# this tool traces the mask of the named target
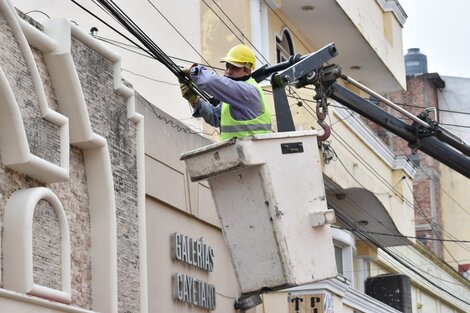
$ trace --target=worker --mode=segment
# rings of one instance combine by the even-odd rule
[[[252,71],[255,65],[255,55],[252,49],[245,45],[241,44],[233,47],[222,60],[225,65],[225,71],[224,76],[220,76],[203,66],[195,64],[189,69],[190,83],[194,83],[220,102],[215,106],[201,98],[186,84],[180,82],[180,86],[183,97],[187,100],[194,109],[193,116],[203,118],[209,124],[215,127],[220,127],[221,135],[221,141],[236,137],[241,138],[255,134],[268,133],[272,132],[271,127],[271,115],[262,89],[251,76]]]

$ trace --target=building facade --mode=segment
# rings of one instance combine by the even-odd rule
[[[468,216],[468,206],[464,199],[464,191],[468,186],[468,179],[444,165],[423,154],[418,152],[417,172],[413,186],[416,209],[415,213],[416,225],[416,234],[425,245],[460,273],[466,275],[467,269],[468,249],[464,241],[468,236],[463,226]],[[426,112],[430,118],[466,142],[469,138],[466,131],[465,120],[466,110],[465,106],[466,88],[469,79],[456,77],[441,76],[437,73],[420,72],[407,76],[407,91],[390,94],[390,99],[416,115]],[[412,157],[412,151],[403,141],[388,133],[384,133],[385,139],[396,154],[404,154]]]
[[[241,295],[238,279],[224,239],[208,182],[191,182],[180,154],[213,143],[137,93],[121,76],[123,60],[119,54],[74,24],[63,19],[51,19],[40,24],[16,10],[9,1],[0,1],[2,35],[0,85],[1,221],[2,230],[0,312],[235,312],[234,303]],[[458,299],[469,299],[468,282],[417,243],[402,237],[414,235],[412,184],[415,171],[406,158],[395,156],[358,117],[336,103],[331,104],[332,143],[321,150],[322,168],[327,202],[339,218],[332,231],[339,277],[317,283],[264,294],[262,303],[248,312],[306,312],[319,303],[331,312],[398,312],[387,300],[373,298],[366,285],[367,279],[384,274],[400,274],[408,276],[411,312],[466,312],[469,305]],[[398,58],[401,50],[401,31],[404,15],[396,1],[371,1],[357,6],[347,1],[325,1],[300,9],[297,3],[246,1],[229,14],[243,40],[250,38],[269,63],[275,63],[293,52],[303,54],[320,48],[330,41],[336,42],[341,56],[337,62],[377,90],[390,91],[404,87],[403,67]],[[200,5],[201,50],[211,65],[235,42],[236,34],[226,32],[214,11]],[[303,104],[291,107],[297,129],[317,128],[309,102],[302,99],[311,96],[312,92],[299,90],[290,97],[291,102]],[[229,2],[223,1],[211,8],[228,12]],[[326,27],[323,19],[338,21],[336,27]]]

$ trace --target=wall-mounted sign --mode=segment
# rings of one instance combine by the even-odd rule
[[[216,292],[214,286],[206,282],[182,273],[176,273],[173,277],[173,289],[174,299],[183,302],[209,310],[215,310],[216,306]],[[174,233],[171,237],[171,253],[173,260],[177,260],[194,266],[208,272],[212,272],[214,268],[214,251],[211,246],[202,242],[202,240],[197,240],[182,234]]]
[[[213,271],[214,265],[214,252],[211,246],[202,242],[201,240],[197,240],[181,234],[176,233],[171,236],[172,258],[195,266],[199,268],[210,272]]]
[[[215,310],[216,306],[216,292],[214,286],[198,279],[192,277],[188,275],[180,273],[176,273],[173,278],[174,296],[177,300],[184,302],[206,309],[211,310]]]

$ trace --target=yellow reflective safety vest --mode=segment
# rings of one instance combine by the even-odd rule
[[[231,116],[230,109],[230,105],[227,103],[222,103],[221,112],[221,119],[220,123],[221,133],[221,140],[227,140],[236,137],[240,138],[249,136],[255,134],[270,133],[272,132],[271,125],[271,114],[267,105],[263,91],[256,81],[252,77],[245,82],[254,86],[259,92],[263,108],[262,113],[255,118],[250,120],[236,120]]]

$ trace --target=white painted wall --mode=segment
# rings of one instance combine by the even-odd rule
[[[172,116],[194,126],[200,127],[201,120],[191,118],[192,111],[185,100],[181,97],[177,80],[170,71],[156,61],[110,45],[114,49],[122,56],[123,77],[133,84],[134,88],[148,100]],[[196,62],[200,62],[200,57],[151,5],[148,1],[117,0],[115,1],[160,48],[169,55]],[[12,2],[17,8],[25,13],[30,12],[28,15],[42,24],[48,19],[44,14],[30,11],[39,10],[45,13],[51,18],[66,18],[77,23],[79,27],[88,33],[92,26],[99,28],[98,36],[127,43],[127,41],[106,26],[84,11],[70,1],[56,0],[13,0]],[[195,48],[200,52],[200,1],[194,0],[182,0],[162,1],[150,0]],[[113,19],[89,0],[79,0],[78,2],[124,33],[128,35]],[[189,64],[176,60],[177,65],[185,66]],[[147,78],[138,75],[146,76]]]

